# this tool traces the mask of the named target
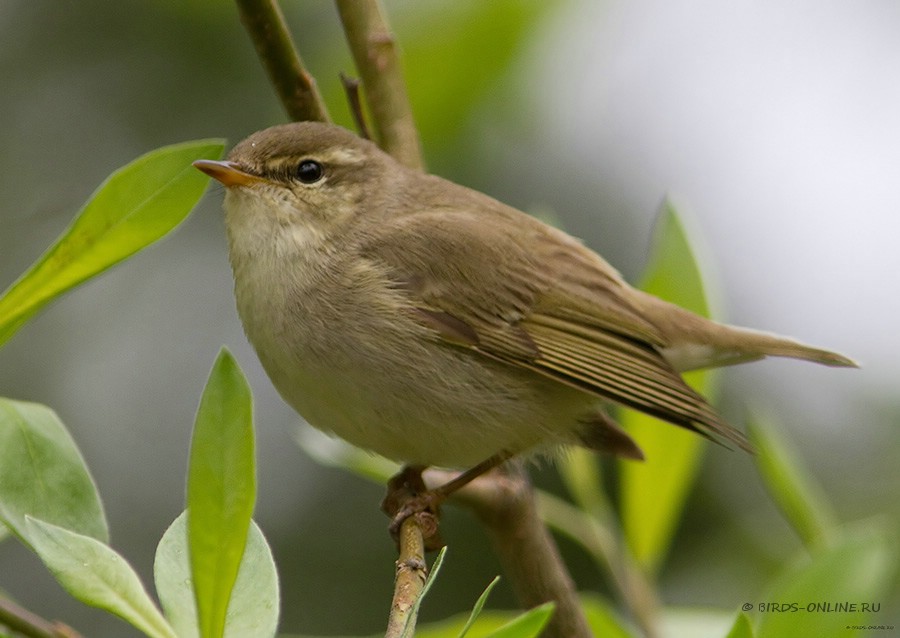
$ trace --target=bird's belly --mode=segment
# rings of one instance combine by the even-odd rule
[[[530,371],[499,362],[472,350],[441,343],[431,330],[417,322],[399,292],[392,297],[386,282],[379,287],[356,285],[365,275],[349,277],[344,285],[332,289],[276,287],[282,294],[261,294],[267,288],[255,285],[265,275],[236,271],[236,293],[238,310],[248,336],[272,382],[285,400],[310,424],[359,447],[405,463],[451,467],[469,467],[501,451],[518,452],[574,440],[580,417],[590,410],[596,399]]]
[[[447,467],[468,467],[502,451],[518,452],[572,440],[579,416],[588,410],[591,398],[538,376],[492,361],[475,353],[441,347],[430,354],[430,370],[409,368],[408,359],[385,366],[383,358],[376,367],[362,359],[348,366],[335,361],[297,360],[288,368],[264,364],[283,398],[310,424],[359,447],[400,462]]]

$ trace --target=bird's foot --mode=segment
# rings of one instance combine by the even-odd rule
[[[389,480],[386,495],[382,503],[382,509],[391,519],[389,530],[393,538],[399,542],[399,534],[403,522],[411,517],[415,517],[423,536],[426,551],[438,550],[445,545],[439,533],[439,522],[440,506],[447,496],[441,490],[428,490],[422,478],[423,466],[407,466]]]

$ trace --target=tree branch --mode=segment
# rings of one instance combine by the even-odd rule
[[[314,121],[329,122],[330,118],[323,100],[317,89],[314,78],[307,72],[295,47],[282,13],[275,0],[236,0],[242,22],[248,33],[289,117],[295,121]]]
[[[616,534],[567,502],[548,494],[540,493],[537,499],[537,506],[542,518],[549,526],[566,535],[582,545],[609,574],[621,600],[647,638],[659,637],[658,620],[660,603],[651,582],[623,547]]]
[[[418,516],[411,516],[402,522],[399,534],[399,555],[396,565],[394,593],[385,638],[399,638],[410,623],[415,627],[416,617],[416,602],[425,585],[427,573],[423,535]]]
[[[378,0],[335,0],[354,60],[366,91],[367,102],[374,121],[374,126],[379,146],[406,166],[419,169],[424,167],[419,139],[407,93],[396,42],[389,28],[382,9]]]
[[[454,500],[471,508],[484,525],[502,565],[522,607],[527,609],[549,601],[556,603],[556,609],[550,622],[542,635],[546,638],[591,638],[593,634],[587,622],[574,584],[550,535],[538,515],[533,489],[520,465],[508,464],[512,471],[504,474],[496,471],[478,478],[454,494]],[[453,478],[454,473],[429,468],[424,475],[427,487],[433,488]]]
[[[363,110],[360,93],[360,87],[361,81],[357,78],[353,78],[341,73],[340,78],[349,104],[350,112],[356,126],[358,134],[365,139],[370,140],[372,139],[365,117]]]
[[[70,627],[62,623],[48,621],[25,609],[5,598],[0,597],[0,625],[8,628],[23,636],[31,638],[82,638],[80,634]]]

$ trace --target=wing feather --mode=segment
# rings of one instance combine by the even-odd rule
[[[536,373],[695,431],[715,440],[724,438],[746,449],[750,446],[743,435],[720,419],[702,396],[689,387],[660,353],[668,344],[664,335],[629,302],[628,286],[611,266],[572,238],[480,194],[463,188],[461,194],[477,199],[469,209],[449,208],[423,202],[423,211],[387,221],[382,235],[365,238],[359,249],[362,255],[382,264],[397,287],[407,293],[412,306],[443,341]],[[510,223],[518,226],[519,233],[509,233]]]
[[[538,323],[532,324],[529,318],[527,328],[541,354],[527,367],[602,397],[698,432],[714,440],[724,438],[744,448],[750,447],[745,438],[720,418],[701,395],[688,386],[659,353],[648,346],[636,357],[636,344],[610,334],[599,335],[594,339],[587,339],[581,334],[574,334],[560,324],[550,327]]]

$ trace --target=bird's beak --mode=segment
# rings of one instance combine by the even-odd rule
[[[246,186],[266,181],[262,178],[243,171],[237,163],[228,161],[198,160],[193,162],[193,166],[220,182],[226,187],[239,186]]]

